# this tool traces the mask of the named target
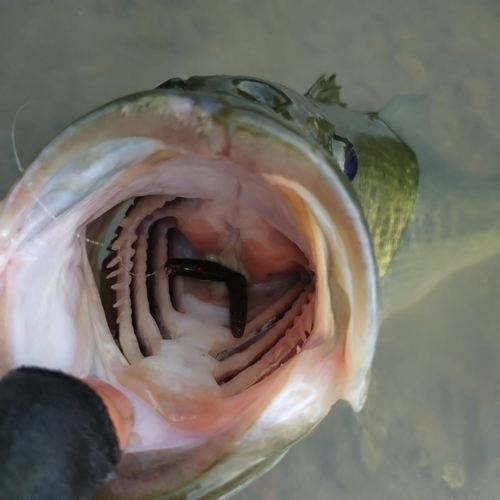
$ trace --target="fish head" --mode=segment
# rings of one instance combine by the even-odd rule
[[[369,231],[358,197],[337,157],[315,136],[306,102],[282,87],[244,78],[230,88],[224,77],[204,81],[194,78],[191,87],[182,83],[129,96],[109,104],[70,125],[43,150],[0,204],[0,373],[22,365],[36,365],[65,371],[79,377],[95,377],[115,386],[131,400],[135,418],[132,435],[118,467],[97,498],[221,498],[268,469],[296,442],[317,425],[338,399],[348,400],[357,411],[364,402],[378,328],[378,271]],[[229,327],[232,299],[230,286],[166,273],[171,258],[213,262],[245,278],[248,297],[246,327],[239,337]],[[288,100],[299,110],[295,118],[281,109],[279,99]],[[252,95],[250,85],[261,89]]]

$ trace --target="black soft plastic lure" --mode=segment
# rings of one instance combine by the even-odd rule
[[[168,261],[165,269],[167,275],[178,275],[202,280],[223,282],[226,284],[229,298],[230,326],[233,336],[240,339],[243,335],[247,318],[248,303],[247,296],[247,282],[244,276],[215,262],[195,259],[177,258],[173,258]]]

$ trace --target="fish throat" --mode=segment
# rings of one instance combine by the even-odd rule
[[[148,357],[168,355],[169,348],[191,351],[191,359],[212,357],[206,374],[220,386],[221,396],[228,397],[239,393],[263,379],[300,352],[309,336],[314,324],[314,266],[296,244],[265,218],[265,208],[248,195],[250,189],[260,186],[259,200],[264,195],[281,201],[276,203],[293,225],[292,212],[277,189],[258,176],[236,169],[236,174],[228,178],[228,190],[221,200],[209,197],[186,198],[168,194],[137,197],[123,205],[127,208],[124,216],[113,216],[119,207],[113,208],[92,223],[92,231],[114,233],[98,271],[99,289],[110,332],[128,362],[134,364]],[[211,183],[201,177],[196,182],[202,191],[204,183]],[[247,182],[250,175],[254,182]]]

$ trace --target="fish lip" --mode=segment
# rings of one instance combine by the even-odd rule
[[[226,96],[198,96],[194,93],[169,91],[153,91],[129,96],[104,107],[76,122],[45,148],[35,162],[35,169],[30,170],[3,202],[0,217],[0,247],[4,248],[5,266],[8,266],[8,256],[13,256],[20,245],[39,234],[41,221],[49,224],[52,220],[48,215],[46,220],[36,214],[41,210],[38,202],[26,195],[26,191],[46,193],[53,175],[61,165],[60,157],[66,145],[81,147],[77,141],[71,145],[71,141],[97,123],[104,123],[116,112],[125,122],[135,119],[137,113],[141,119],[155,113],[165,105],[174,101],[201,110],[205,118],[221,127],[228,142],[223,143],[221,148],[213,152],[214,155],[234,155],[248,148],[249,139],[261,140],[270,137],[276,147],[283,146],[304,157],[307,163],[318,170],[313,173],[323,181],[324,186],[317,186],[321,202],[328,207],[336,206],[330,198],[334,192],[337,205],[344,205],[342,216],[346,226],[343,231],[360,266],[359,274],[365,274],[359,285],[366,302],[364,318],[359,320],[364,323],[364,338],[359,338],[351,345],[346,342],[346,351],[356,351],[356,342],[364,345],[361,353],[352,353],[351,366],[346,365],[346,379],[350,381],[341,395],[357,408],[362,404],[366,377],[372,359],[376,335],[372,333],[378,326],[378,285],[376,264],[364,217],[352,189],[338,166],[316,143],[301,134],[293,127],[247,103],[240,106],[229,106]],[[303,171],[298,177],[303,184],[311,186],[314,184]],[[38,224],[25,225],[31,216]],[[72,206],[68,206],[58,216],[63,216]],[[17,200],[24,194],[24,205]],[[258,158],[253,158],[252,166],[258,164]],[[257,156],[263,152],[254,151]],[[89,373],[75,373],[79,376]],[[54,166],[51,162],[57,160]]]

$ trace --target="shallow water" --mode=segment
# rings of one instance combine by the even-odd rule
[[[392,100],[383,115],[414,149],[427,172],[446,166],[478,173],[500,173],[500,4],[495,0],[355,0],[348,2],[325,0],[158,1],[0,0],[0,197],[18,174],[11,144],[11,125],[18,109],[16,132],[20,161],[25,166],[46,142],[73,119],[118,96],[153,87],[172,76],[187,77],[194,74],[245,74],[273,80],[303,91],[321,74],[336,72],[344,100],[356,111],[378,110]],[[382,327],[372,375],[372,385],[365,410],[355,416],[347,405],[338,403],[312,435],[295,447],[273,471],[234,497],[240,500],[271,499],[488,499],[497,498],[500,487],[500,307],[500,259],[495,257],[449,277],[413,307],[386,320]]]

